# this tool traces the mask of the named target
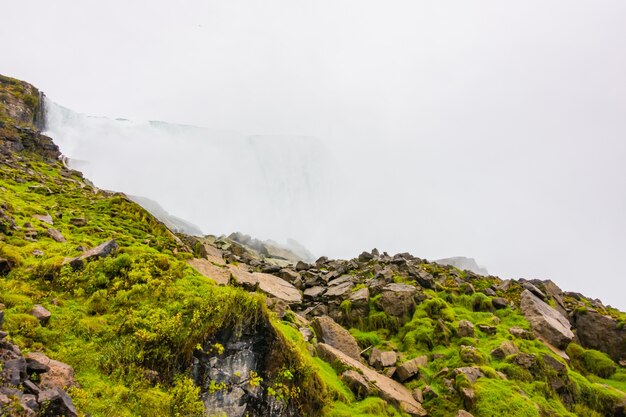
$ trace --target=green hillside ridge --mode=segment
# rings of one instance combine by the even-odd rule
[[[97,189],[78,172],[67,169],[59,159],[58,148],[34,126],[41,112],[39,92],[27,83],[0,76],[0,306],[4,319],[0,341],[0,415],[28,415],[23,397],[31,382],[43,389],[45,372],[23,376],[20,384],[11,386],[1,352],[16,344],[24,355],[38,351],[73,368],[75,380],[63,387],[80,416],[212,416],[208,404],[223,404],[241,394],[249,416],[404,416],[408,415],[493,417],[498,416],[626,416],[626,344],[621,344],[626,314],[577,294],[555,291],[548,283],[507,281],[433,263],[405,254],[390,256],[373,251],[352,260],[321,260],[282,267],[264,262],[263,256],[247,254],[237,243],[173,234],[156,218],[122,194]],[[561,346],[549,346],[535,335],[520,306],[530,289],[573,322],[576,338]],[[219,366],[233,366],[230,358],[241,358],[239,346],[247,342],[256,356],[245,375],[219,375]],[[592,327],[607,320],[607,345],[595,340]],[[58,415],[38,395],[36,415]],[[90,256],[89,250],[113,240],[111,253]],[[348,355],[356,350],[358,366],[349,365],[334,348]],[[37,305],[52,313],[47,320],[32,315]],[[398,396],[390,396],[390,386],[402,383]],[[366,376],[373,369],[381,377],[380,384]],[[279,280],[280,292],[267,283]],[[382,352],[392,363],[376,359]],[[411,403],[398,400],[407,392]],[[284,294],[298,294],[295,301]]]

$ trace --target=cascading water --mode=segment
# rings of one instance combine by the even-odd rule
[[[53,138],[69,161],[70,166],[81,171],[98,187],[149,198],[158,202],[168,211],[197,225],[206,233],[216,234],[243,231],[257,236],[284,240],[292,237],[304,243],[320,232],[312,220],[319,219],[327,201],[331,198],[333,190],[331,180],[335,165],[323,143],[315,138],[286,136],[247,136],[236,133],[161,122],[141,122],[80,115],[47,99],[46,133]]]

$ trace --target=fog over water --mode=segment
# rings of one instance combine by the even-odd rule
[[[393,253],[406,251],[430,259],[459,255],[472,257],[501,277],[551,278],[565,290],[575,290],[626,310],[626,81],[626,3],[620,0],[528,2],[428,1],[185,1],[175,6],[164,1],[96,2],[26,0],[5,6],[0,17],[0,35],[4,40],[0,73],[27,80],[45,91],[50,100],[50,135],[97,185],[152,198],[171,213],[195,223],[207,233],[219,234],[239,230],[263,238],[295,238],[317,255],[349,258],[374,247]],[[23,30],[23,16],[29,16],[28,30]]]

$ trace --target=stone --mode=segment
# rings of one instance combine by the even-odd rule
[[[593,349],[601,351],[610,356],[616,363],[626,359],[626,326],[619,326],[616,320],[611,317],[603,315],[595,311],[590,310],[584,311],[574,313],[574,325],[576,329],[576,334],[582,346],[588,349]]]
[[[221,285],[228,285],[230,278],[230,271],[227,267],[215,265],[214,263],[207,259],[201,258],[188,259],[186,262],[202,275],[213,280],[217,283]]]
[[[340,284],[333,286],[329,286],[325,293],[325,297],[330,298],[337,298],[344,299],[348,297],[351,293],[351,291],[354,286],[353,282],[344,282]]]
[[[233,281],[235,284],[243,287],[250,291],[254,291],[257,289],[269,295],[284,301],[289,304],[298,304],[302,303],[302,295],[298,289],[286,281],[274,275],[256,272],[249,272],[245,270],[243,266],[229,265]]]
[[[508,305],[509,305],[507,300],[501,297],[495,297],[491,299],[493,307],[497,310],[504,309],[508,307]]]
[[[460,357],[463,362],[470,363],[481,364],[485,361],[479,350],[472,346],[461,345],[460,350]]]
[[[296,269],[296,271],[302,271],[310,269],[312,267],[307,263],[302,261],[298,261],[295,267]]]
[[[513,358],[513,362],[517,365],[525,369],[530,369],[534,367],[537,363],[537,359],[536,355],[532,354],[524,353],[517,353]]]
[[[414,286],[402,284],[391,283],[382,288],[381,306],[383,311],[390,315],[398,317],[408,316],[412,315],[415,309],[415,305],[414,298],[418,290]]]
[[[42,416],[49,417],[58,416],[73,417],[77,417],[77,413],[73,405],[70,397],[65,392],[65,391],[57,387],[58,388],[47,389],[41,392],[38,396],[38,401],[46,411]]]
[[[53,225],[54,223],[53,218],[48,214],[44,215],[35,215],[33,216],[34,218],[50,225]]]
[[[307,327],[305,327],[303,326],[298,329],[302,336],[304,341],[306,342],[310,342],[313,338],[314,337],[314,333]]]
[[[51,312],[46,309],[43,306],[36,304],[30,312],[30,314],[36,318],[38,319],[41,324],[42,325],[46,325],[49,321],[51,316]]]
[[[363,261],[366,262],[371,260],[374,259],[374,255],[365,251],[358,256],[359,261]]]
[[[480,331],[486,334],[491,335],[495,335],[497,331],[497,327],[483,324],[480,324],[476,327],[478,327]]]
[[[510,355],[516,354],[520,352],[518,348],[511,341],[505,341],[500,344],[500,346],[496,348],[491,351],[491,356],[497,359],[501,360],[505,358]]]
[[[470,367],[462,367],[454,369],[454,373],[457,375],[464,374],[470,382],[472,384],[474,384],[478,378],[483,377],[484,375],[480,369],[480,368],[474,366]]]
[[[355,395],[359,399],[367,397],[371,394],[371,389],[370,385],[367,381],[362,375],[357,372],[353,370],[347,370],[342,373],[340,377],[343,382],[348,386]]]
[[[474,389],[470,387],[462,387],[460,390],[460,395],[463,401],[463,405],[467,408],[472,409],[474,406],[476,402],[476,395]]]
[[[315,287],[308,288],[304,290],[303,295],[305,300],[313,300],[319,298],[326,291],[324,287],[318,286],[313,286]]]
[[[357,360],[347,355],[331,346],[320,342],[317,346],[317,352],[320,357],[326,361],[332,363],[336,361],[349,368],[356,370],[372,387],[378,391],[378,396],[384,400],[398,407],[399,409],[413,417],[422,417],[427,416],[427,413],[420,403],[414,399],[411,391],[401,384],[384,375],[380,374]]]
[[[536,335],[558,348],[563,349],[573,340],[574,336],[569,321],[560,313],[555,309],[551,307],[527,289],[521,293],[520,309],[532,327]]]
[[[67,241],[64,237],[61,233],[61,232],[53,228],[48,228],[47,231],[48,235],[57,242],[61,243],[65,243]]]
[[[567,369],[566,365],[557,359],[552,356],[548,354],[543,354],[542,358],[545,365],[554,370],[557,374],[558,375],[564,375],[567,373]]]
[[[542,300],[545,301],[547,297],[546,296],[543,292],[536,287],[536,286],[529,282],[523,282],[522,285],[523,288]]]
[[[459,410],[455,417],[475,417],[472,414],[464,410]]]
[[[79,268],[83,266],[84,262],[106,257],[112,254],[118,249],[118,245],[115,240],[109,240],[85,252],[78,257],[69,260],[65,262],[70,264],[74,268]]]
[[[420,367],[426,367],[428,360],[426,356],[422,355],[410,360],[405,362],[396,368],[396,375],[399,381],[403,382],[418,375]]]
[[[418,388],[416,388],[412,390],[412,392],[413,398],[420,403],[423,403],[424,401],[424,397],[422,389]]]
[[[492,297],[496,297],[497,294],[496,293],[492,288],[487,288],[483,290],[483,293],[488,296]]]
[[[470,321],[466,320],[460,320],[458,330],[458,336],[461,337],[471,337],[471,338],[475,337],[475,333],[474,326]]]
[[[74,371],[71,366],[62,362],[51,359],[44,354],[39,352],[31,352],[26,355],[26,361],[28,361],[30,367],[35,367],[35,362],[39,362],[37,366],[48,366],[49,370],[40,374],[40,387],[43,389],[50,389],[57,388],[64,389],[75,386],[76,382],[74,378]]]
[[[360,361],[360,350],[354,337],[344,328],[338,324],[331,318],[327,316],[313,318],[311,324],[319,342],[329,345],[357,361]]]
[[[21,356],[14,359],[9,359],[4,362],[2,371],[0,374],[0,376],[10,384],[16,386],[21,384],[27,377],[26,361]]]
[[[531,340],[535,338],[534,337],[533,333],[519,327],[515,326],[509,328],[509,333],[514,336],[523,339],[527,340]]]
[[[87,222],[86,219],[82,218],[72,218],[68,221],[73,225],[79,227],[81,227],[86,226]]]
[[[397,359],[397,353],[394,351],[382,351],[377,348],[373,348],[369,358],[369,364],[377,369],[381,369],[386,367],[395,366]]]
[[[300,278],[300,274],[293,270],[289,268],[283,268],[280,272],[279,274],[280,278],[281,278],[292,284],[294,284],[295,281]]]

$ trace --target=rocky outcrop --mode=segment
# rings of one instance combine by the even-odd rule
[[[573,340],[574,334],[571,330],[571,326],[569,322],[563,315],[540,299],[526,288],[521,294],[520,305],[523,314],[529,322],[535,333],[539,337],[558,348],[563,349]]]
[[[360,360],[360,350],[356,341],[352,335],[344,328],[331,319],[333,318],[325,316],[314,318],[311,323],[317,337],[318,341],[329,345],[355,360]]]
[[[415,308],[415,302],[414,298],[417,292],[416,286],[392,283],[383,287],[382,292],[381,304],[383,311],[390,315],[400,317],[411,315]]]
[[[101,258],[103,258],[113,254],[118,248],[118,245],[115,240],[109,240],[85,252],[76,258],[70,259],[65,262],[70,264],[74,268],[81,268],[84,264],[86,262]]]
[[[249,290],[253,291],[257,289],[267,294],[272,297],[282,300],[290,304],[300,304],[302,301],[302,295],[300,291],[291,284],[284,280],[274,275],[270,274],[255,272],[248,272],[244,267],[229,265],[231,277],[235,285],[241,286]]]
[[[586,348],[595,349],[606,353],[616,362],[626,359],[626,327],[620,326],[616,320],[611,317],[603,315],[592,309],[585,309],[577,312],[574,316],[574,322],[577,337],[582,345]]]
[[[338,362],[349,368],[356,370],[370,386],[378,392],[380,397],[396,406],[404,412],[412,416],[426,416],[427,413],[420,403],[415,400],[411,392],[403,385],[377,372],[351,357],[329,345],[320,342],[317,347],[318,356],[331,363]]]

